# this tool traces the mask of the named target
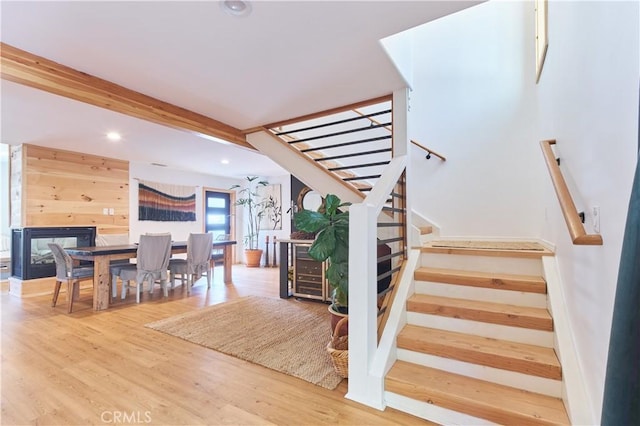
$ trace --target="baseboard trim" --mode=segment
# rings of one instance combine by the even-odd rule
[[[8,290],[10,295],[22,298],[34,297],[38,296],[53,295],[55,284],[55,277],[50,277],[28,280],[24,280],[14,277],[9,277],[8,282]],[[86,281],[80,284],[80,289],[92,288],[92,284]],[[67,286],[65,282],[61,287],[60,293],[66,293]]]
[[[563,368],[563,400],[572,424],[597,424],[594,413],[590,405],[583,373],[583,368],[577,353],[563,289],[556,257],[542,258],[544,274],[546,280],[551,313],[554,319],[554,325],[556,336],[556,352]]]

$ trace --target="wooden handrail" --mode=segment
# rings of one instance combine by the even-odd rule
[[[249,129],[242,131],[246,134],[261,130],[264,128],[271,129],[313,119],[335,114],[364,106],[374,105],[386,101],[392,100],[392,95],[386,95],[380,97],[359,102],[352,104],[317,112],[273,123],[266,124],[258,127],[258,128]]]
[[[573,244],[578,245],[603,245],[602,235],[597,234],[587,234],[584,227],[572,198],[553,151],[551,145],[556,144],[556,140],[545,140],[540,142],[546,164],[566,222]]]
[[[440,154],[424,146],[413,140],[410,140],[411,143],[421,148],[426,151],[430,154],[434,155],[437,157],[439,157],[442,161],[446,161],[446,158]]]
[[[419,147],[424,150],[430,154],[434,155],[439,158],[443,161],[446,161],[446,158],[440,154],[424,146],[413,140],[410,140],[411,143]],[[378,125],[382,124],[376,120],[369,117],[369,121],[374,124]],[[359,115],[365,117],[363,116],[367,115],[354,108],[353,111],[354,112]],[[384,128],[390,131],[392,131],[392,129],[388,126],[384,126]]]

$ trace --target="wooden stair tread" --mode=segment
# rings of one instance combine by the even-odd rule
[[[527,292],[533,293],[546,294],[546,283],[543,277],[539,276],[473,271],[425,267],[421,267],[415,271],[414,278],[420,281],[428,281],[487,288]]]
[[[561,366],[553,349],[544,347],[484,337],[462,333],[411,325],[406,325],[399,334],[397,338],[398,348],[409,350],[510,371],[556,380],[560,380],[562,376]]]
[[[433,233],[433,228],[434,227],[430,226],[419,227],[420,233],[421,235],[425,235]]]
[[[385,390],[414,399],[491,421],[500,424],[532,424],[549,425],[570,424],[564,405],[561,399],[517,389],[422,366],[397,360],[385,378]]]
[[[483,241],[471,241],[469,247],[464,247],[464,243],[453,240],[449,242],[459,246],[453,247],[445,247],[437,246],[443,243],[443,239],[439,241],[429,241],[424,243],[421,248],[421,252],[426,253],[440,253],[449,254],[474,255],[500,257],[529,258],[540,258],[543,256],[550,256],[554,255],[553,251],[537,243],[534,245],[538,248],[534,250],[507,248],[511,244],[515,244],[518,242],[509,242],[485,241],[487,247],[496,247],[494,248],[480,248],[476,247]]]
[[[499,303],[450,298],[423,294],[414,294],[407,301],[407,310],[414,312],[497,324],[548,331],[553,331],[553,321],[548,311],[544,308],[510,305]]]

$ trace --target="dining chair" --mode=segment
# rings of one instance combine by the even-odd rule
[[[168,278],[168,266],[171,253],[171,234],[164,234],[162,235],[141,235],[138,246],[135,264],[123,265],[118,272],[118,276],[123,282],[121,294],[121,298],[124,299],[132,281],[136,281],[136,303],[140,303],[140,295],[143,289],[143,285],[146,280],[149,284],[149,292],[152,293],[156,281],[160,281],[164,296],[168,296],[167,282]]]
[[[207,277],[207,288],[211,287],[212,270],[209,267],[213,238],[213,234],[209,233],[191,233],[188,238],[187,243],[187,259],[170,259],[169,264],[170,278],[172,289],[175,283],[176,275],[180,275],[180,279],[184,287],[186,281],[187,293],[190,293],[192,285],[196,281],[205,273]]]
[[[213,271],[216,265],[216,263],[221,264],[224,262],[224,249],[220,248],[215,248],[211,250],[210,263],[209,269],[210,267],[213,277]],[[225,241],[230,239],[230,234],[219,234],[215,240],[218,241]]]
[[[71,313],[75,294],[77,288],[79,293],[79,282],[85,280],[93,280],[94,274],[94,269],[92,266],[86,267],[74,267],[72,259],[60,244],[56,243],[47,243],[53,255],[56,267],[56,281],[52,303],[52,307],[56,306],[58,297],[62,283],[66,281],[67,285],[67,297],[68,313]]]

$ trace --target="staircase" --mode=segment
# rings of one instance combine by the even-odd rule
[[[407,323],[397,336],[397,359],[385,378],[385,402],[389,406],[441,424],[570,424],[562,399],[562,368],[554,350],[553,320],[547,308],[546,284],[542,276],[541,257],[553,254],[541,246],[525,249],[504,248],[497,243],[477,244],[472,247],[441,247],[438,241],[428,241],[421,250],[421,265],[414,273],[415,292],[406,302]]]

